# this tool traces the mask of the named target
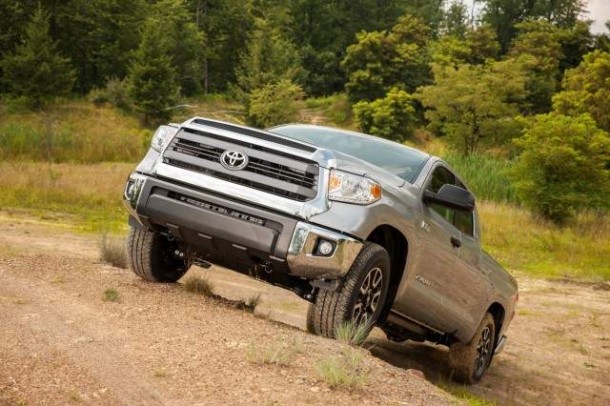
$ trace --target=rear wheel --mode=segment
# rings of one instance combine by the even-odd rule
[[[377,321],[384,305],[389,286],[390,272],[390,259],[386,250],[377,244],[366,242],[350,270],[337,289],[333,292],[320,290],[314,303],[310,304],[307,317],[307,330],[315,334],[333,338],[338,327],[345,322],[351,322],[357,325],[367,325],[370,331]]]
[[[192,263],[180,249],[175,241],[156,231],[152,231],[145,228],[141,228],[131,227],[128,240],[128,250],[131,267],[134,273],[146,281],[155,282],[176,282],[187,272]]]
[[[459,382],[467,384],[473,384],[479,381],[485,373],[490,365],[495,347],[495,323],[492,315],[488,312],[483,319],[471,341],[467,344],[459,343],[454,343],[450,348],[450,365],[452,369],[452,378]]]

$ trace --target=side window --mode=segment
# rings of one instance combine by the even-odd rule
[[[470,213],[465,211],[456,210],[434,203],[429,206],[433,210],[447,221],[452,224],[463,233],[472,236],[474,227],[474,213]],[[444,184],[450,184],[455,185],[461,188],[466,189],[465,185],[457,179],[450,171],[443,167],[437,167],[432,174],[432,178],[425,189],[436,194]]]

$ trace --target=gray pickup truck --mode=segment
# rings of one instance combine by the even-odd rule
[[[349,320],[370,329],[378,325],[391,341],[424,340],[449,346],[452,377],[467,384],[480,380],[495,354],[503,348],[518,297],[516,280],[480,248],[481,229],[473,195],[446,162],[415,149],[368,135],[331,128],[309,125],[283,125],[266,131],[198,117],[177,125],[161,126],[154,135],[149,151],[128,179],[123,198],[130,215],[129,255],[134,273],[150,282],[177,282],[193,264],[217,264],[292,291],[310,302],[306,326],[311,333],[332,337],[339,325]]]

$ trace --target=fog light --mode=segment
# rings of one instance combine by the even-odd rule
[[[317,248],[317,251],[318,255],[327,256],[331,255],[333,252],[335,247],[333,242],[332,242],[325,240],[319,240]]]

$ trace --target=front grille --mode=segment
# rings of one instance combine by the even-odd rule
[[[294,200],[301,201],[312,200],[317,194],[319,168],[317,164],[302,158],[264,147],[194,130],[182,130],[174,138],[164,153],[164,163],[197,172]],[[245,153],[249,159],[248,165],[241,170],[229,170],[220,164],[220,158],[223,152],[236,148]]]

